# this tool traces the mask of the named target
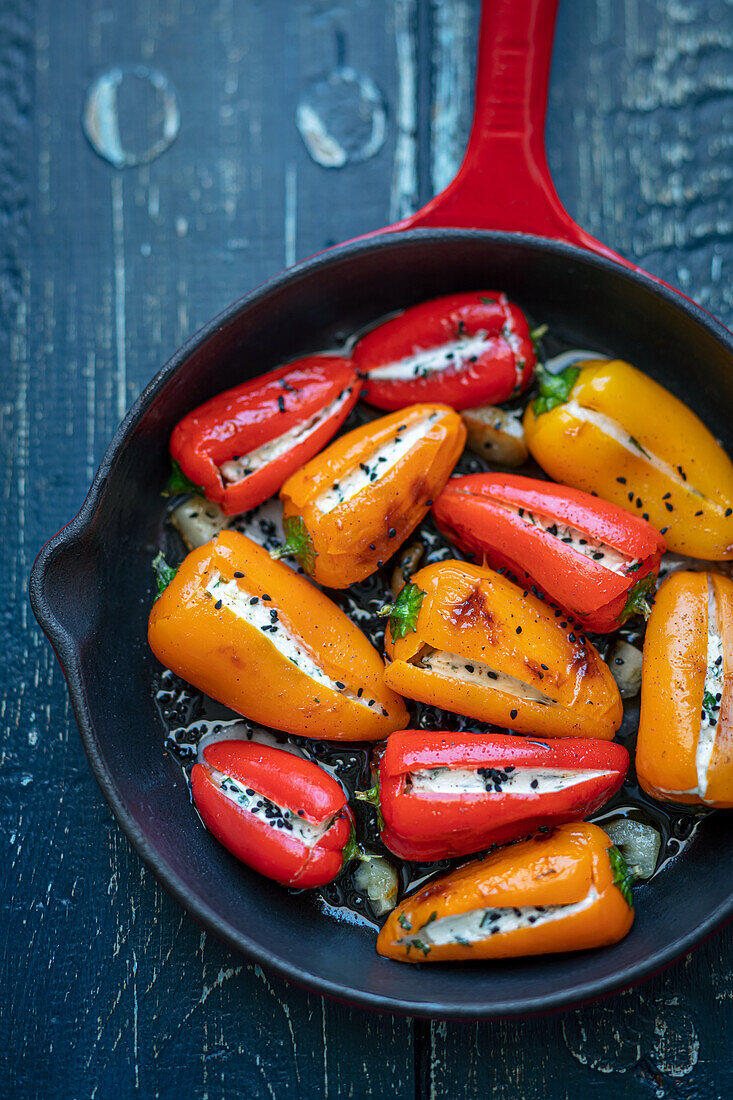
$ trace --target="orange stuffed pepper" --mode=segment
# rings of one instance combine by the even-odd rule
[[[699,572],[679,572],[672,575],[660,586],[647,628],[643,656],[641,711],[636,754],[636,771],[641,786],[653,799],[733,809],[733,581],[718,574]]]
[[[402,590],[396,603],[382,612],[391,616],[386,638],[386,654],[391,659],[384,676],[389,687],[407,697],[519,732],[548,737],[572,736],[611,739],[623,720],[621,698],[610,671],[592,644],[565,615],[489,568],[458,561],[443,561],[420,570]]]
[[[493,852],[433,881],[403,901],[392,912],[377,938],[377,952],[391,959],[411,963],[489,959],[556,953],[604,946],[618,942],[628,933],[634,918],[630,886],[632,880],[623,858],[602,829],[589,823],[561,825],[554,831]]]
[[[276,556],[292,555],[317,582],[338,589],[366,578],[390,558],[423,518],[443,488],[461,453],[467,435],[460,416],[446,405],[414,405],[368,423],[342,436],[287,480],[280,493],[284,506],[283,524],[288,542]]]
[[[408,715],[402,699],[384,685],[382,659],[359,628],[317,588],[283,564],[272,560],[268,552],[238,532],[224,530],[212,541],[188,555],[154,605],[149,618],[148,640],[158,660],[208,695],[255,722],[297,735],[337,740],[377,740],[407,725]]]
[[[540,396],[528,406],[524,418],[525,440],[533,457],[554,480],[596,494],[641,516],[662,532],[671,551],[705,560],[728,560],[733,558],[733,463],[713,435],[690,409],[659,384],[624,361],[578,363],[555,375],[539,370]]]

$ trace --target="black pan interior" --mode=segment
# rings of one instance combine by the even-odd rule
[[[167,441],[174,423],[194,405],[224,388],[304,353],[330,348],[384,314],[438,294],[479,288],[504,289],[561,342],[629,359],[684,399],[733,452],[733,343],[727,330],[665,288],[571,247],[510,235],[444,230],[393,234],[348,245],[298,266],[234,305],[191,340],[148,387],[117,433],[80,515],[42,551],[30,581],[32,603],[64,666],[85,745],[97,778],[124,830],[163,883],[210,931],[293,980],[344,999],[395,1012],[474,1017],[534,1011],[575,1002],[631,983],[690,948],[733,911],[730,853],[733,841],[733,813],[709,815],[679,859],[635,893],[638,917],[630,935],[620,944],[600,951],[488,965],[405,966],[376,956],[372,931],[329,919],[236,862],[199,824],[177,764],[166,752],[151,690],[156,664],[144,640],[152,595],[150,562],[156,548],[163,504],[158,494],[168,473]]]

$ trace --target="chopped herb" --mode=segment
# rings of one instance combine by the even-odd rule
[[[412,925],[405,915],[404,913],[400,913],[397,919],[402,928],[408,931],[412,931]]]
[[[498,304],[498,299],[488,296],[483,296],[479,295],[479,301],[485,304]]]
[[[644,447],[632,436],[629,436],[629,443],[633,446],[642,454],[649,459],[651,457]]]

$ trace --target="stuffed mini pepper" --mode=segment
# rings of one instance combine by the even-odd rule
[[[353,820],[344,791],[335,779],[316,764],[284,750],[250,741],[225,740],[207,745],[200,761],[192,768],[191,783],[194,802],[205,824],[221,843],[240,860],[260,873],[284,885],[302,888],[321,886],[333,881],[354,853],[355,847]]]
[[[151,609],[148,632],[150,647],[163,664],[213,698],[255,722],[294,734],[334,740],[369,740],[383,738],[408,723],[404,702],[384,684],[382,659],[356,625],[320,591],[282,563],[273,561],[267,551],[236,531],[224,531],[212,541],[188,555]]]
[[[493,570],[469,563],[446,560],[421,569],[403,589],[395,604],[383,610],[390,616],[385,649],[390,661],[384,676],[389,687],[407,697],[523,733],[549,737],[592,737],[611,740],[622,721],[622,704],[615,681],[593,645],[566,616]]]
[[[277,492],[287,478],[329,442],[354,406],[362,386],[349,359],[322,355],[302,358],[217,395],[184,417],[171,434],[170,449],[175,465],[170,492],[198,489],[230,515],[250,510]]]
[[[553,479],[596,494],[642,516],[660,530],[672,552],[709,560],[733,559],[733,464],[721,446],[690,409],[652,379],[624,361],[577,363],[555,376],[540,370],[540,396],[528,406],[524,420],[525,440],[533,457]]]
[[[478,561],[510,570],[519,580],[539,587],[552,601],[565,609],[589,631],[608,632],[619,628],[633,613],[648,616],[665,540],[646,520],[579,490],[522,476],[486,473],[451,479],[432,509],[439,528],[455,545]]]
[[[505,294],[491,290],[446,296],[422,303],[379,325],[359,340],[353,351],[354,364],[365,382],[362,396],[373,405],[385,409],[397,409],[418,402],[443,402],[458,410],[503,401],[525,390],[532,378],[536,359],[533,343],[525,317],[517,306],[509,302]]]
[[[600,808],[620,789],[630,761],[626,749],[617,743],[588,739],[559,739],[548,744],[528,738],[488,733],[459,733],[408,730],[391,734],[377,766],[375,784],[368,799],[378,806],[382,841],[393,853],[404,859],[425,862],[469,854],[496,844],[514,840],[546,827],[580,819]]]
[[[284,508],[283,524],[288,541],[278,555],[292,555],[317,582],[333,588],[343,588],[370,575],[391,557],[423,518],[445,484],[462,451],[466,434],[460,417],[452,409],[441,405],[416,405],[368,423],[343,436],[285,482],[281,492]]]
[[[678,572],[666,579],[660,587],[646,633],[643,655],[641,710],[636,755],[637,776],[643,789],[652,797],[665,801],[728,808],[733,808],[733,580],[714,573]]]
[[[616,943],[627,934],[633,922],[631,878],[622,856],[601,829],[589,823],[563,824],[548,835],[543,835],[497,851],[430,882],[413,895],[403,900],[388,918],[379,935],[376,948],[380,954],[398,961],[415,963],[514,957],[587,949]]]

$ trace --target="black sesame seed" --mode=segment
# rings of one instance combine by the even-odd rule
[[[546,671],[548,670],[548,666],[543,663],[541,663],[541,668]]]
[[[616,478],[616,481],[621,484],[626,484],[627,480],[625,477],[620,476]]]
[[[259,602],[259,598],[255,596],[250,599],[250,605],[254,605],[258,603]]]
[[[669,529],[669,527],[665,527],[661,529],[660,534],[664,535]]]
[[[698,510],[697,512],[696,510],[695,516],[698,517],[703,515],[703,510]]]
[[[637,498],[635,504],[636,508],[641,508],[643,503],[641,499],[642,498]]]
[[[510,712],[510,717],[512,720],[516,719],[518,713],[516,709],[512,709]]]
[[[433,505],[434,501],[431,499],[426,501],[426,505],[427,507],[431,507]]]
[[[674,511],[673,510],[673,506],[670,502],[665,502],[665,508],[670,512]]]
[[[518,635],[522,633],[522,628],[523,627],[519,626],[516,628],[516,632]]]
[[[594,552],[592,555],[593,560],[602,560],[605,556],[603,552]]]
[[[377,565],[378,568],[381,568],[383,565],[384,564],[383,560],[378,560]]]
[[[576,639],[576,635],[572,632],[568,635],[568,639],[571,643],[575,643]]]
[[[343,690],[345,688],[345,684],[343,682],[337,681],[336,680],[336,685],[339,690]]]
[[[649,521],[649,514],[645,512],[646,513],[643,513],[642,517],[645,521]]]
[[[222,599],[219,599],[215,604],[214,606],[216,610],[218,610],[222,608]]]
[[[360,687],[357,692],[358,699],[359,698],[361,698],[363,694],[363,687]]]
[[[377,548],[373,542],[371,545],[370,543],[370,549],[373,551]]]
[[[662,500],[666,500],[670,498],[671,496],[671,492],[667,492],[667,493],[663,495]]]
[[[537,788],[539,784],[537,779],[533,779],[530,784],[530,785],[533,789]]]
[[[726,518],[733,514],[733,508],[728,507],[725,512],[725,516]]]
[[[262,600],[265,601],[271,601],[271,596],[268,594],[263,594],[262,596]]]
[[[239,571],[233,573],[234,578],[239,579],[243,578],[244,577],[244,573]]]
[[[396,535],[396,529],[393,527],[389,529],[388,533],[388,537],[389,539],[393,539]]]
[[[281,394],[278,397],[278,406],[281,413],[285,413],[285,405],[284,398]]]
[[[466,670],[467,671],[472,674],[475,670],[474,666],[469,664],[467,664],[464,666]]]

